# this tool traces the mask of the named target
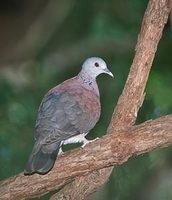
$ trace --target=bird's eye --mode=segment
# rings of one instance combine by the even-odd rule
[[[95,64],[95,67],[99,67],[99,63],[95,62],[94,66]]]

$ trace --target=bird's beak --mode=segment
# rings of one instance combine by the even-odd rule
[[[109,75],[114,78],[114,76],[111,71],[107,68],[105,70],[104,68],[104,73],[108,74]]]

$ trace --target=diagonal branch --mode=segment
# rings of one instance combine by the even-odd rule
[[[115,130],[113,134],[109,134],[105,136],[101,139],[87,145],[84,149],[80,148],[71,151],[66,153],[58,159],[52,171],[46,175],[42,176],[37,174],[30,176],[24,176],[23,173],[16,176],[10,178],[4,181],[0,182],[0,192],[1,196],[0,199],[22,199],[29,198],[41,195],[51,190],[58,189],[69,182],[75,177],[82,174],[107,167],[121,164],[125,162],[132,156],[139,155],[152,150],[156,148],[160,148],[172,145],[172,114],[152,121],[148,121],[140,125],[127,128],[128,129]]]
[[[110,132],[117,128],[125,126],[133,125],[135,122],[140,105],[141,106],[144,99],[144,91],[147,81],[152,64],[157,48],[157,46],[161,37],[164,26],[167,21],[169,14],[170,10],[168,0],[150,0],[144,16],[141,29],[136,47],[136,52],[126,83],[122,94],[119,100],[112,118],[110,126],[108,131]]]
[[[112,133],[114,130],[118,130],[122,127],[130,126],[134,124],[137,117],[138,111],[144,99],[144,92],[146,84],[152,64],[157,48],[157,46],[162,35],[162,32],[167,21],[170,11],[170,7],[169,0],[150,0],[147,7],[143,20],[141,29],[136,47],[136,53],[122,94],[119,99],[118,103],[115,109],[108,129],[108,133]],[[71,199],[77,200],[84,199],[92,193],[96,191],[102,185],[107,181],[114,167],[106,168],[106,171],[101,172],[101,170],[98,171],[96,178],[94,174],[90,174],[84,177],[79,178],[75,179],[73,183],[64,188],[58,193],[53,196],[50,200],[57,199]],[[93,184],[93,188],[91,183],[95,182],[96,179],[97,185]],[[77,194],[81,194],[79,198]],[[85,183],[89,183],[90,184],[85,185]],[[86,192],[84,191],[86,187]]]

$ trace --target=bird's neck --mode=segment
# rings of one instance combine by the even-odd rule
[[[99,97],[99,92],[96,80],[96,77],[93,77],[88,74],[88,73],[83,70],[81,70],[81,71],[78,75],[79,80],[82,86],[87,89],[90,90],[94,91]]]

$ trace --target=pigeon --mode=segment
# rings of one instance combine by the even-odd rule
[[[82,66],[80,73],[76,76],[72,78],[67,80],[51,89],[48,92],[44,97],[39,107],[37,119],[35,129],[35,143],[24,172],[25,175],[30,175],[36,173],[41,174],[45,174],[49,172],[53,167],[56,160],[57,156],[62,153],[62,145],[74,143],[82,143],[84,147],[88,142],[93,140],[87,140],[85,137],[88,133],[95,125],[99,119],[101,110],[100,102],[99,91],[96,81],[97,76],[103,73],[107,74],[113,77],[113,74],[109,70],[104,60],[98,57],[92,57],[85,60]]]

